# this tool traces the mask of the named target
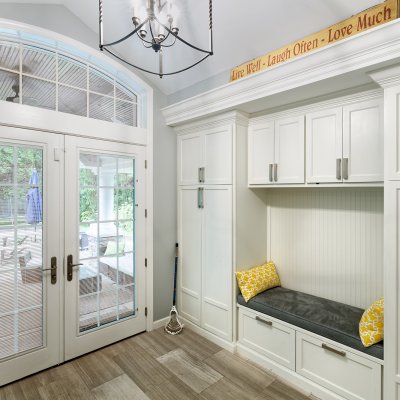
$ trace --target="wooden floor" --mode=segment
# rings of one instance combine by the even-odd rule
[[[0,389],[0,400],[146,400],[150,399],[159,400],[228,400],[232,399],[251,400],[310,400],[310,398],[296,391],[252,363],[230,353],[187,329],[177,336],[171,336],[164,333],[162,328],[154,331],[141,334],[72,361],[1,388]]]

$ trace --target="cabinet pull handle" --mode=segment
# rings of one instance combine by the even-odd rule
[[[329,351],[336,354],[342,357],[346,357],[346,352],[338,350],[329,346],[324,343],[323,343],[321,347],[325,350]]]
[[[255,317],[256,321],[258,321],[269,326],[272,326],[273,325],[272,321],[265,320],[257,316]]]
[[[341,180],[342,179],[341,170],[342,159],[340,158],[339,157],[336,161],[336,178],[337,180]]]
[[[343,158],[343,178],[344,180],[348,180],[348,173],[349,159],[347,158]]]
[[[269,182],[273,182],[273,164],[269,164]]]
[[[204,188],[198,188],[198,207],[199,209],[203,209],[204,207],[204,202],[203,198]]]
[[[198,182],[201,183],[202,183],[201,176],[201,172],[202,168],[199,167],[198,170]]]
[[[202,183],[205,183],[205,167],[202,167],[201,169],[201,173]]]
[[[277,182],[278,180],[278,164],[274,164],[274,181]]]

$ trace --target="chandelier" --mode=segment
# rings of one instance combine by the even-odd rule
[[[209,0],[209,49],[203,49],[189,42],[182,37],[180,31],[177,18],[177,11],[175,7],[174,0],[146,0],[146,5],[145,9],[138,7],[134,9],[134,14],[132,18],[133,29],[130,33],[115,41],[108,43],[104,43],[103,12],[103,1],[99,0],[99,47],[101,51],[105,51],[121,61],[139,70],[152,74],[157,75],[161,78],[165,75],[173,75],[187,70],[199,64],[213,54],[213,37],[212,14],[212,0]],[[110,49],[110,47],[118,44],[132,37],[136,37],[141,41],[145,48],[151,49],[158,54],[158,71],[152,71],[129,62]],[[163,50],[174,46],[177,41],[179,41],[190,48],[198,51],[201,55],[198,60],[188,66],[172,71],[164,72],[163,59]],[[139,2],[142,0],[135,0]]]

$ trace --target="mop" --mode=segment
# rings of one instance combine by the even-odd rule
[[[178,243],[176,243],[175,265],[174,276],[174,285],[173,300],[173,304],[172,308],[170,312],[170,319],[168,323],[167,323],[165,327],[165,331],[169,334],[174,335],[176,335],[182,332],[183,328],[183,323],[182,325],[178,318],[178,313],[176,307],[176,285],[177,279],[178,257]]]

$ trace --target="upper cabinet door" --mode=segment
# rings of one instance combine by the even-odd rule
[[[261,184],[265,185],[269,184],[273,184],[273,165],[275,162],[274,154],[275,144],[275,135],[274,122],[268,122],[264,124],[251,127],[248,134],[248,184]]]
[[[203,145],[202,136],[199,132],[194,134],[189,134],[178,136],[178,185],[195,185],[200,183],[201,175],[201,171],[199,170],[202,166],[202,160],[203,152],[202,147]]]
[[[343,182],[376,182],[383,181],[383,137],[384,133],[383,124],[383,99],[378,99],[356,103],[343,108]]]
[[[313,113],[307,114],[306,119],[307,167],[307,183],[335,183],[342,182],[342,107],[336,108],[328,109]]]
[[[204,152],[201,175],[202,175],[202,183],[209,184],[232,184],[232,152],[232,128],[230,125],[207,130],[203,134],[203,145]]]
[[[276,121],[275,126],[275,163],[273,173],[275,183],[281,184],[304,183],[305,178],[304,153],[305,152],[304,145],[305,140],[304,137],[305,133],[304,120],[304,116],[297,117],[287,118]]]

